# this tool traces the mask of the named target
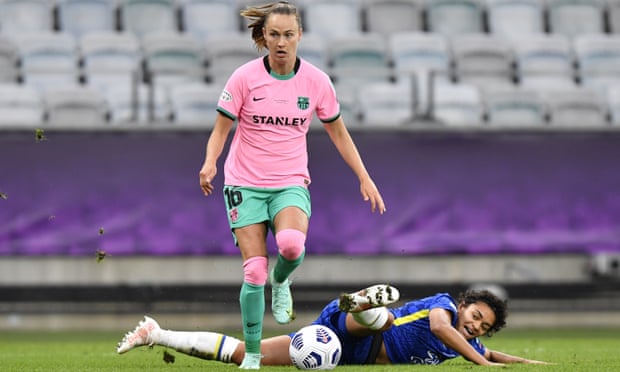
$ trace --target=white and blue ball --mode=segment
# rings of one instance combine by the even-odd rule
[[[289,348],[289,352],[292,362],[298,369],[305,370],[331,370],[337,366],[342,354],[342,349],[340,341],[334,332],[330,329],[324,326],[318,325],[311,325],[302,328],[295,334],[291,340]]]

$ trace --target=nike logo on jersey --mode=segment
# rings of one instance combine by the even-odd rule
[[[255,102],[260,101],[266,98],[267,97],[253,97],[253,101]]]

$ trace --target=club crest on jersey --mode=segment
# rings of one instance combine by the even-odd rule
[[[297,105],[299,109],[304,110],[308,109],[309,107],[309,97],[305,97],[301,96],[297,98]]]
[[[232,101],[232,94],[226,90],[223,90],[220,97],[221,100],[227,102]]]

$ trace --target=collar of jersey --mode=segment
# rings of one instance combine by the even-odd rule
[[[287,80],[293,77],[297,72],[299,68],[300,64],[300,59],[296,57],[296,62],[294,68],[290,73],[285,75],[281,75],[271,70],[271,68],[268,61],[268,56],[263,57],[263,61],[265,68],[270,75],[275,78],[279,80]]]

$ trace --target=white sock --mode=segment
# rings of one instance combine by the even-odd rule
[[[381,329],[387,322],[389,317],[388,311],[386,307],[379,307],[370,309],[356,313],[352,313],[353,318],[360,324],[366,326],[370,329],[375,330]]]
[[[151,331],[151,341],[155,344],[168,347],[185,354],[208,360],[215,360],[227,363],[231,362],[232,355],[241,341],[235,338],[218,333],[210,332],[193,332],[165,330]]]

